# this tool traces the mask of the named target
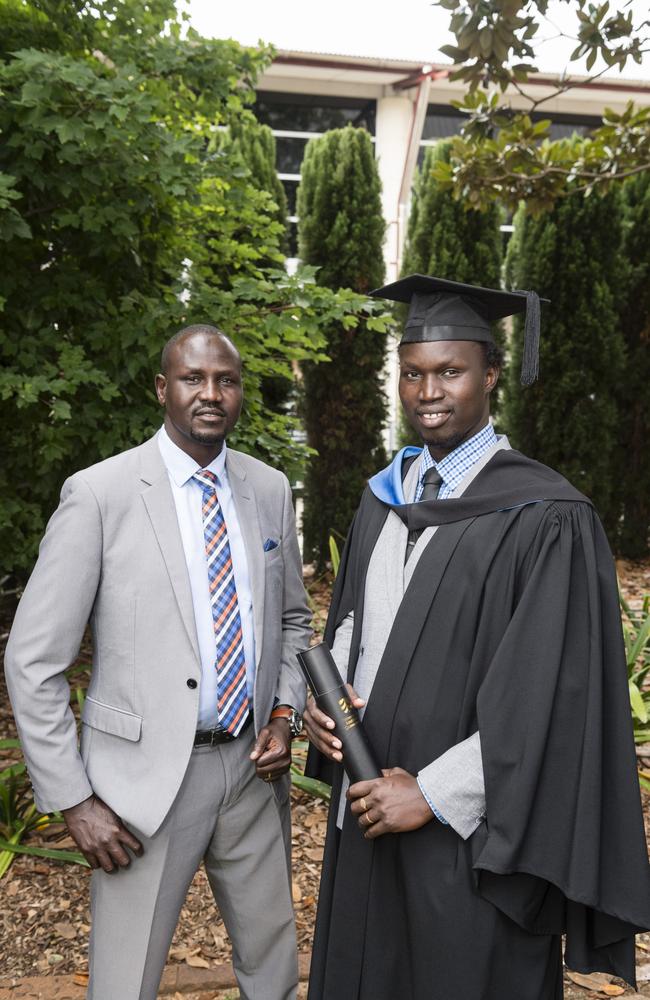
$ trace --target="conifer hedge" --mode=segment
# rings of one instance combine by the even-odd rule
[[[444,140],[427,149],[422,167],[415,179],[401,274],[420,273],[434,275],[441,278],[491,287],[499,287],[502,257],[501,211],[495,203],[483,212],[467,209],[465,203],[455,199],[449,190],[440,186],[433,173],[436,163],[449,161],[450,142]]]
[[[308,443],[318,453],[310,460],[306,475],[304,521],[305,556],[323,566],[329,555],[329,535],[344,539],[366,481],[385,462],[381,434],[386,412],[381,380],[386,337],[375,329],[372,319],[353,325],[335,324],[328,329],[325,351],[331,360],[325,364],[304,364],[304,418]],[[385,226],[382,215],[379,176],[370,137],[366,131],[351,126],[331,131],[307,143],[297,199],[299,254],[304,263],[319,266],[318,283],[331,288],[348,287],[363,294],[382,284],[384,279],[383,244]]]
[[[276,143],[271,127],[248,120],[244,123],[238,122],[231,126],[230,132],[235,149],[239,151],[246,166],[250,172],[250,181],[257,190],[268,192],[277,208],[269,213],[286,230],[282,245],[282,249],[285,253],[288,248],[287,228],[288,224],[287,218],[288,210],[286,194],[282,183],[278,176],[276,168]]]
[[[625,268],[621,257],[622,207],[620,191],[613,191],[603,197],[572,195],[559,201],[551,212],[533,219],[521,209],[515,218],[515,232],[508,249],[506,272],[509,288],[533,289],[552,302],[543,308],[539,381],[525,390],[518,384],[523,344],[523,319],[517,316],[513,324],[512,354],[506,380],[504,422],[512,444],[530,456],[559,470],[580,490],[593,499],[613,538],[617,511],[617,449],[621,440],[616,395],[624,364],[624,346],[618,314],[618,299]]]
[[[621,520],[617,547],[621,554],[629,558],[640,558],[649,554],[650,508],[650,463],[648,459],[648,444],[650,440],[650,239],[650,174],[646,173],[626,182],[623,193],[625,205],[625,228],[623,244],[623,255],[629,270],[621,314],[621,327],[626,349],[626,368],[618,392],[621,446],[618,452],[618,473],[621,503]]]

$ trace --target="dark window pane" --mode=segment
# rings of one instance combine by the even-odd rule
[[[567,137],[574,134],[585,135],[602,124],[602,118],[594,116],[573,116],[565,114],[550,114],[542,112],[534,112],[531,117],[534,122],[547,119],[551,119],[552,123],[550,131],[552,139]]]
[[[297,223],[289,223],[289,247],[287,257],[298,257],[298,227]]]
[[[297,138],[290,138],[276,137],[276,168],[279,173],[286,173],[299,174],[306,144],[308,140]]]
[[[466,116],[455,114],[450,114],[447,109],[429,106],[423,128],[422,139],[439,139],[458,134],[466,120]]]
[[[296,215],[296,206],[297,190],[299,182],[295,181],[284,180],[282,181],[287,199],[288,209],[288,215]]]
[[[593,126],[576,123],[552,122],[550,129],[550,136],[551,140],[555,140],[570,137],[576,134],[580,136],[584,136],[590,132]]]
[[[423,129],[422,139],[439,139],[458,134],[466,120],[466,116],[455,113],[449,113],[449,108],[443,106],[429,105]],[[575,133],[584,135],[601,124],[601,119],[589,116],[573,117],[569,115],[550,115],[543,112],[536,112],[531,116],[534,121],[551,118],[553,123],[550,130],[551,140],[570,136]]]
[[[295,94],[284,94],[268,92],[259,92],[253,109],[259,121],[276,130],[286,130],[316,132],[322,132],[335,128],[343,127],[349,123],[355,126],[366,128],[371,134],[375,134],[376,102],[372,100]]]

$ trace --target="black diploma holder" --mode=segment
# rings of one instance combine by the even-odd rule
[[[307,683],[313,694],[319,709],[332,718],[335,723],[334,733],[342,742],[343,765],[351,783],[377,778],[382,776],[366,737],[358,712],[351,702],[347,689],[343,683],[338,669],[327,645],[322,642],[316,646],[298,653],[298,658]]]

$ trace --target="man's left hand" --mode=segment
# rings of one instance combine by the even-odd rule
[[[400,833],[416,830],[432,820],[434,815],[421,791],[416,778],[401,767],[381,770],[384,777],[355,783],[348,788],[347,796],[351,803],[351,811],[358,819],[359,825],[366,839],[372,839],[387,833]]]
[[[288,723],[282,718],[277,718],[269,721],[260,731],[249,758],[255,762],[257,776],[266,781],[275,781],[288,771],[291,763],[291,743]]]

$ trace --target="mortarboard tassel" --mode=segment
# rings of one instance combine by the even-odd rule
[[[541,308],[539,296],[533,291],[526,291],[526,313],[524,339],[524,347],[520,379],[522,386],[531,386],[538,377],[539,363],[540,317]]]

